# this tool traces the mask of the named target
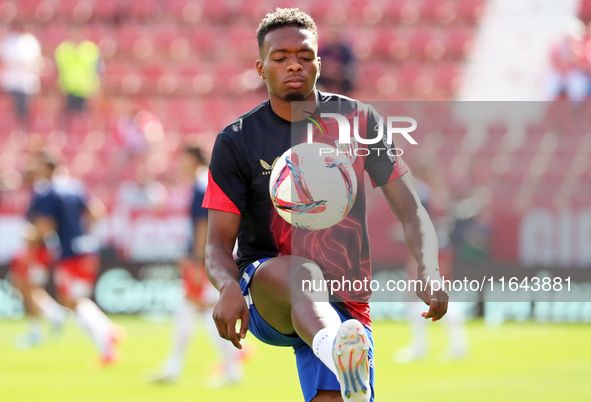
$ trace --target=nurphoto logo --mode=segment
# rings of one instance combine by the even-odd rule
[[[373,151],[378,153],[385,151],[392,160],[397,156],[404,154],[402,149],[392,147],[394,134],[400,134],[412,145],[418,145],[417,141],[409,134],[417,129],[417,122],[414,118],[402,116],[388,116],[384,125],[384,119],[381,115],[375,128],[376,136],[373,138],[363,138],[359,133],[359,120],[358,116],[353,116],[353,135],[351,135],[351,124],[348,118],[342,115],[335,113],[321,113],[320,116],[307,112],[310,116],[306,118],[312,122],[307,124],[307,143],[313,143],[313,129],[314,125],[319,129],[321,137],[328,131],[327,127],[323,120],[325,118],[332,118],[336,120],[339,130],[339,134],[338,141],[335,141],[337,148],[320,148],[320,155],[334,153],[341,154],[345,154],[350,157],[357,156],[367,156]],[[378,143],[382,142],[384,148],[358,148],[356,144],[373,145]],[[384,126],[386,127],[385,134],[384,133]]]

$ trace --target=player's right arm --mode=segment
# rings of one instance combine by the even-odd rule
[[[229,212],[209,209],[208,237],[206,247],[206,271],[210,280],[220,293],[220,298],[213,311],[213,317],[219,333],[221,337],[232,342],[235,347],[241,350],[240,340],[245,338],[249,321],[249,310],[241,290],[238,280],[239,269],[234,260],[232,253],[237,235],[240,222],[240,215]],[[241,320],[240,333],[236,332],[237,319]]]
[[[87,229],[89,229],[98,221],[107,215],[107,210],[104,204],[94,195],[90,195],[88,201],[86,201],[85,210],[86,215]]]

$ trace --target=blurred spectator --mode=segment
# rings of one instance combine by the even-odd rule
[[[95,95],[99,88],[100,82],[100,74],[102,70],[102,61],[99,49],[97,45],[90,41],[85,39],[84,32],[81,26],[74,26],[70,31],[70,38],[59,45],[55,52],[55,59],[58,71],[59,79],[59,87],[66,97],[65,115],[66,123],[66,128],[69,129],[70,119],[73,114],[79,114],[88,111],[88,100]]]
[[[14,101],[15,111],[19,124],[19,130],[28,131],[29,127],[30,113],[29,109],[30,97],[39,91],[40,87],[40,75],[43,61],[41,53],[41,49],[38,41],[28,30],[23,24],[15,23],[3,39],[0,45],[0,57],[2,64],[2,70],[0,82],[4,91],[9,92],[12,96]]]
[[[452,215],[454,222],[454,229],[451,235],[457,257],[461,260],[478,261],[486,261],[489,257],[489,246],[491,233],[490,210],[490,191],[488,185],[482,176],[481,166],[483,162],[474,157],[469,166],[467,173],[452,186],[451,199],[453,207]]]
[[[582,101],[588,96],[591,86],[591,80],[589,76],[589,60],[586,56],[586,41],[585,26],[578,18],[573,18],[565,23],[565,36],[552,47],[550,54],[552,68],[548,80],[548,96],[549,100],[557,100],[563,98],[572,101]]]
[[[158,209],[165,204],[167,196],[167,191],[163,184],[156,180],[149,167],[145,164],[138,164],[135,171],[135,178],[132,180],[124,181],[120,186],[117,193],[117,205],[125,210],[151,210]]]
[[[319,54],[321,58],[321,72],[318,81],[318,85],[324,90],[330,92],[341,93],[347,95],[354,89],[355,69],[355,60],[353,52],[350,46],[343,37],[340,28],[336,26],[331,26],[326,37],[326,43],[320,47]]]
[[[116,128],[116,137],[118,142],[123,148],[129,156],[133,156],[142,154],[149,150],[150,145],[155,145],[164,140],[164,130],[161,121],[152,113],[137,106],[132,111],[123,114],[118,120]]]

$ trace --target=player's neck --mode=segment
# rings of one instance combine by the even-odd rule
[[[317,106],[318,96],[315,88],[308,97],[300,103],[298,103],[298,110],[292,112],[292,102],[288,102],[276,96],[270,95],[270,104],[273,111],[276,115],[285,120],[290,122],[304,120],[307,115],[303,112],[314,112]]]

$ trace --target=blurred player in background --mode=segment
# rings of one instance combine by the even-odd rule
[[[9,32],[0,43],[0,60],[2,64],[1,69],[0,82],[2,89],[12,95],[15,108],[15,113],[21,130],[28,131],[30,122],[30,98],[40,90],[40,75],[43,64],[41,49],[39,42],[29,31],[26,26],[20,23],[13,23]]]
[[[149,382],[175,382],[180,376],[190,340],[194,331],[195,322],[198,317],[218,348],[223,360],[221,378],[213,385],[217,386],[239,382],[242,373],[240,353],[232,345],[219,337],[212,315],[213,308],[219,297],[219,293],[211,284],[205,273],[205,249],[207,234],[207,210],[202,205],[207,185],[208,165],[202,151],[198,146],[188,145],[184,149],[180,159],[181,171],[194,182],[190,210],[192,232],[193,236],[189,245],[187,257],[179,263],[185,292],[185,296],[177,312],[172,348],[168,357],[159,373],[150,376]]]
[[[564,36],[556,43],[552,47],[550,51],[551,70],[547,80],[547,96],[548,100],[554,100],[565,99],[571,101],[584,101],[590,94],[591,80],[589,76],[589,51],[586,41],[586,28],[583,22],[574,16],[564,21]]]
[[[267,86],[269,99],[240,117],[218,135],[212,155],[209,180],[204,206],[210,209],[207,249],[207,273],[221,294],[213,312],[220,336],[240,348],[248,330],[261,341],[274,346],[293,346],[303,397],[308,402],[344,401],[357,402],[373,400],[373,346],[369,308],[369,291],[359,294],[341,292],[329,303],[329,290],[304,289],[299,286],[305,279],[324,284],[324,280],[371,280],[371,273],[364,192],[360,191],[346,219],[325,231],[299,231],[276,214],[269,192],[269,165],[291,147],[295,132],[305,138],[305,113],[292,113],[293,102],[306,101],[307,112],[318,114],[329,111],[347,119],[359,118],[359,135],[374,139],[380,132],[379,118],[373,108],[346,97],[317,91],[316,83],[320,70],[317,27],[311,17],[298,9],[278,9],[262,19],[257,32],[260,59],[256,63],[258,73]],[[409,250],[419,263],[419,279],[423,284],[430,278],[439,278],[437,262],[437,239],[432,224],[415,191],[407,168],[402,159],[383,150],[351,161],[359,187],[363,188],[366,169],[375,186],[380,186],[392,209],[403,225]],[[447,293],[433,290],[427,284],[419,294],[430,309],[421,316],[435,321],[444,316],[447,308]],[[316,133],[316,139],[334,144],[336,128],[332,119],[331,130]],[[238,258],[234,260],[232,251],[238,237]]]
[[[105,214],[105,208],[99,200],[90,196],[81,182],[55,174],[59,162],[52,155],[42,154],[39,171],[42,179],[37,184],[38,189],[30,207],[30,218],[33,229],[30,236],[30,242],[40,242],[54,231],[59,239],[60,250],[54,273],[55,283],[59,302],[64,306],[74,311],[77,321],[93,340],[100,354],[101,364],[108,364],[116,362],[116,344],[121,336],[121,328],[115,326],[105,314],[90,299],[99,269],[98,243],[89,233],[92,224]]]
[[[427,323],[420,316],[424,304],[418,300],[407,302],[407,310],[411,328],[411,345],[397,351],[394,358],[397,363],[406,363],[423,358],[428,353],[427,330]],[[460,302],[449,303],[446,315],[442,321],[448,327],[450,345],[444,357],[445,360],[452,360],[464,358],[468,351],[468,343],[466,335],[464,313]],[[435,215],[434,188],[435,182],[442,183],[443,181],[434,176],[434,169],[425,159],[416,163],[413,167],[413,177],[416,190],[422,204],[428,212]],[[444,213],[442,217],[432,217],[437,235],[439,250],[438,262],[442,277],[446,280],[453,280],[453,269],[454,251],[450,239],[450,229],[449,220]],[[409,256],[406,266],[408,280],[417,276],[417,262]]]
[[[318,79],[318,84],[321,90],[342,94],[348,96],[354,89],[355,77],[356,73],[355,68],[355,56],[352,49],[343,34],[340,26],[336,25],[329,26],[328,34],[325,39],[325,43],[319,48],[319,56],[322,61],[323,74]]]
[[[17,339],[17,347],[23,349],[38,345],[42,340],[42,335],[40,319],[42,314],[50,321],[53,331],[58,331],[66,320],[66,310],[53,299],[44,289],[48,282],[53,256],[45,243],[45,239],[40,239],[34,236],[34,231],[30,224],[26,228],[24,234],[27,244],[26,249],[13,257],[10,265],[11,281],[13,286],[20,291],[23,298],[23,303],[29,323],[28,333],[21,336]],[[37,169],[34,163],[39,163],[33,159],[25,171],[23,177],[23,186],[31,190],[32,198],[36,196],[35,185],[37,177]],[[28,211],[27,218],[30,219],[32,211]]]

